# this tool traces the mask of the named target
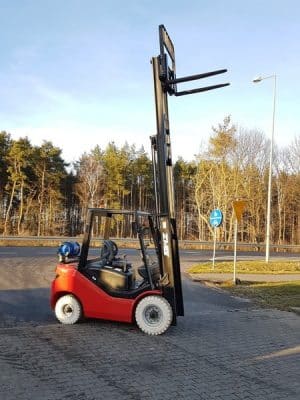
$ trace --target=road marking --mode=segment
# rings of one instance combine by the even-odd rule
[[[17,255],[17,253],[15,252],[4,252],[0,251],[0,255]]]

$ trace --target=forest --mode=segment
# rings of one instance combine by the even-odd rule
[[[76,236],[82,234],[88,207],[97,207],[135,209],[152,211],[154,207],[152,168],[151,160],[144,148],[136,149],[135,145],[124,144],[121,148],[110,142],[104,150],[97,146],[81,156],[77,162],[71,165],[67,164],[62,156],[62,150],[49,141],[45,141],[39,146],[32,145],[26,136],[14,141],[8,132],[2,130],[0,137],[0,235],[33,235],[40,236],[49,235]],[[246,200],[246,207],[239,228],[239,242],[262,243],[265,239],[266,212],[269,165],[270,141],[263,132],[236,127],[232,122],[231,117],[227,116],[217,127],[213,127],[203,151],[190,162],[179,158],[174,162],[174,174],[177,223],[179,239],[200,240],[206,241],[212,240],[213,231],[209,223],[209,213],[216,208],[221,209],[224,215],[222,226],[217,229],[217,240],[225,242],[233,241],[234,216],[232,202],[238,199]],[[300,135],[284,148],[275,148],[272,176],[271,223],[271,244],[300,244]],[[118,225],[115,235],[120,237],[124,234],[122,227]]]

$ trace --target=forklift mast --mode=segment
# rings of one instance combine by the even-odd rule
[[[159,38],[160,54],[151,60],[153,71],[156,113],[157,134],[151,137],[152,161],[153,167],[156,215],[156,232],[158,247],[158,255],[160,262],[162,280],[163,294],[170,303],[173,309],[176,323],[176,316],[183,316],[184,314],[178,243],[175,207],[173,173],[168,106],[168,95],[180,96],[202,92],[219,88],[230,85],[229,83],[221,84],[194,89],[181,91],[177,91],[177,84],[200,79],[227,72],[225,69],[179,78],[176,77],[176,66],[174,46],[163,24],[159,25]]]

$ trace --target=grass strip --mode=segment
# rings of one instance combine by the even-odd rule
[[[300,281],[293,281],[289,282],[267,282],[263,283],[247,282],[243,282],[239,285],[235,285],[231,282],[226,282],[219,284],[219,286],[235,295],[249,298],[261,305],[264,306],[276,308],[282,310],[290,311],[294,308],[299,308],[300,312]]]
[[[239,274],[290,274],[300,273],[300,261],[271,261],[268,263],[262,260],[249,260],[247,261],[238,261],[236,265],[236,269]],[[225,261],[221,262],[216,262],[213,270],[211,262],[201,263],[193,266],[188,269],[188,273],[194,274],[205,273],[233,273],[233,261]]]

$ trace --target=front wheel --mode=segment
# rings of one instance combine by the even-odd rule
[[[82,309],[81,305],[77,299],[72,295],[64,295],[58,299],[55,305],[55,314],[57,319],[63,324],[75,324],[81,317],[82,313]]]
[[[168,329],[171,324],[173,317],[173,312],[171,307],[168,301],[164,297],[155,295],[151,295],[143,298],[138,304],[136,308],[135,315],[136,322],[140,329],[144,332],[150,335],[159,335],[163,333]]]

